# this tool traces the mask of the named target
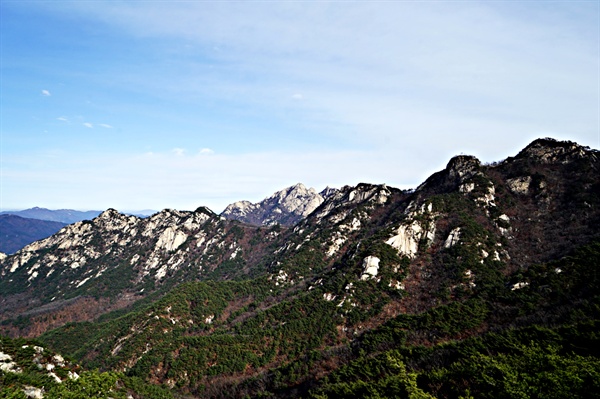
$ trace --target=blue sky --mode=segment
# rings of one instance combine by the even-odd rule
[[[182,1],[0,1],[1,134],[0,209],[22,209],[34,206],[81,209],[193,209],[204,204],[219,213],[230,202],[243,199],[258,201],[277,190],[301,182],[318,190],[363,182],[382,183],[401,188],[414,188],[432,173],[443,168],[451,156],[462,153],[474,154],[487,163],[514,155],[538,136],[570,140],[595,148],[600,147],[599,6],[597,1]]]

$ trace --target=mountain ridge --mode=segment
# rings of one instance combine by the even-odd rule
[[[516,232],[512,224],[516,216],[514,211],[500,212],[496,203],[496,189],[520,198],[525,190],[522,181],[531,181],[528,186],[538,206],[548,206],[549,185],[556,184],[549,179],[516,176],[494,185],[491,179],[498,168],[507,168],[509,176],[513,176],[512,167],[528,167],[531,156],[556,161],[564,165],[588,158],[593,166],[597,164],[596,153],[570,142],[545,141],[536,140],[517,156],[493,166],[483,166],[476,157],[460,155],[452,158],[444,170],[435,173],[414,191],[404,191],[382,185],[361,184],[337,190],[305,217],[295,223],[293,230],[271,226],[240,225],[238,221],[228,221],[203,206],[192,212],[166,209],[145,219],[124,215],[113,209],[105,211],[91,221],[82,221],[66,227],[61,233],[30,245],[0,262],[0,285],[4,284],[6,292],[15,292],[17,286],[6,283],[7,276],[23,275],[19,288],[34,287],[44,281],[42,292],[48,292],[46,299],[65,297],[65,290],[84,293],[91,288],[87,286],[108,271],[124,273],[132,280],[122,282],[131,295],[150,286],[162,286],[166,280],[171,284],[200,275],[227,278],[272,268],[278,258],[296,255],[312,238],[309,230],[323,230],[322,246],[325,256],[323,260],[314,260],[318,264],[329,265],[348,249],[348,245],[374,209],[387,209],[390,202],[399,204],[402,211],[389,211],[383,222],[388,235],[384,242],[397,250],[400,255],[412,259],[435,241],[441,243],[449,238],[438,236],[449,228],[436,228],[434,224],[441,214],[427,198],[449,192],[456,192],[462,202],[471,201],[489,220],[487,226],[509,242]],[[532,221],[522,220],[528,231],[537,231],[534,239],[525,235],[519,241],[543,249],[545,254],[562,253],[566,248],[557,248],[556,243],[546,244],[534,241],[542,239],[542,233]],[[266,199],[296,198],[295,192],[315,194],[300,184],[276,193]],[[47,283],[57,276],[55,266],[66,267],[59,272],[72,277],[60,289]],[[509,265],[521,258],[519,254],[510,254],[504,250],[490,252],[505,257]],[[98,293],[113,292],[107,280]],[[53,247],[62,254],[58,257],[47,251]],[[529,261],[550,259],[531,255]],[[593,192],[599,188],[597,183],[591,187],[593,201]],[[599,219],[596,213],[590,220],[590,224]],[[537,148],[530,156],[527,148]],[[540,142],[545,149],[541,155],[539,148]],[[537,212],[532,208],[530,214]]]
[[[527,372],[554,359],[577,370],[578,383],[566,374],[559,378],[578,395],[600,386],[600,379],[584,377],[598,362],[597,339],[591,334],[598,322],[597,261],[600,257],[600,180],[598,151],[569,142],[540,138],[513,157],[488,165],[471,156],[456,156],[413,191],[366,183],[341,187],[293,225],[253,225],[219,216],[205,208],[189,211],[164,210],[144,220],[108,209],[95,219],[69,226],[60,234],[31,245],[0,262],[1,330],[12,335],[42,335],[44,342],[92,368],[121,371],[151,383],[164,384],[178,394],[199,397],[240,397],[267,394],[276,397],[349,397],[371,395],[408,397],[408,392],[455,398],[471,393],[486,398],[492,387],[482,375],[517,375],[532,387],[544,386]],[[498,392],[520,392],[529,388],[499,377],[493,381]],[[565,366],[545,370],[554,376]],[[521,363],[521,357],[539,360]],[[492,372],[486,365],[501,365]]]

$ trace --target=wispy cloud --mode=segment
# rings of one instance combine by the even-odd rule
[[[68,118],[63,116],[56,118],[57,120],[68,123],[70,122]]]
[[[83,127],[84,126],[88,128],[93,128],[93,124],[88,122],[84,122],[86,123],[83,123]]]
[[[51,94],[47,89],[46,91],[45,89],[41,91],[42,96],[51,96]]]
[[[310,94],[311,102],[305,105],[303,116],[311,127],[331,136],[331,122],[344,126],[343,138],[350,132],[359,142],[387,141],[402,146],[406,134],[416,135],[437,145],[446,145],[448,140],[436,140],[440,132],[437,121],[446,121],[445,133],[450,136],[470,134],[475,145],[507,147],[507,133],[518,139],[523,129],[538,130],[578,131],[579,136],[596,137],[598,94],[590,80],[597,81],[598,57],[597,21],[589,16],[597,14],[597,4],[578,3],[570,6],[564,3],[541,7],[533,3],[457,2],[426,4],[415,2],[338,3],[333,2],[273,4],[269,3],[192,2],[175,7],[158,2],[141,6],[135,3],[108,6],[104,3],[86,3],[82,10],[126,29],[136,35],[184,40],[198,48],[221,50],[203,54],[212,62],[211,69],[185,58],[185,49],[175,57],[180,63],[178,73],[144,80],[160,86],[147,88],[149,92],[158,93],[166,88],[179,95],[208,96],[261,112],[275,112],[282,107],[279,94],[283,86],[303,86],[303,93],[292,94],[292,100],[301,100]],[[480,133],[492,127],[503,134],[491,137]],[[569,11],[569,17],[560,18],[560,11]],[[402,113],[402,122],[395,116]]]
[[[198,152],[201,154],[213,154],[214,152],[215,151],[209,148],[203,148]]]
[[[113,126],[108,124],[102,123],[100,124],[98,124],[98,126],[109,129],[112,129],[113,127]]]
[[[185,149],[181,148],[175,148],[171,151],[177,156],[181,156],[185,155]]]

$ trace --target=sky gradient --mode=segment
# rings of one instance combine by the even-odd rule
[[[599,9],[598,1],[242,1],[0,1],[0,131],[0,206],[2,210],[34,207],[131,210],[172,208],[192,210],[205,205],[220,213],[228,203],[244,199],[256,202],[278,190],[299,182],[320,189],[364,182],[411,189],[445,166],[451,156],[466,153],[491,163],[513,155],[534,139],[547,136],[600,148]]]

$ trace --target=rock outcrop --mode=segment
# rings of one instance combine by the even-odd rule
[[[524,159],[528,158],[540,163],[549,164],[558,163],[567,164],[575,160],[583,158],[591,153],[589,148],[585,147],[573,142],[567,141],[560,141],[550,138],[544,138],[535,140],[519,153],[516,158]]]
[[[228,205],[221,215],[226,218],[232,220],[237,220],[245,223],[257,225],[271,225],[278,224],[286,226],[290,226],[295,224],[313,212],[324,200],[324,196],[318,193],[312,188],[307,188],[300,183],[279,191],[257,203],[252,203],[248,201],[239,201],[232,204]],[[335,192],[334,189],[327,188],[322,193],[326,196],[330,196]]]

